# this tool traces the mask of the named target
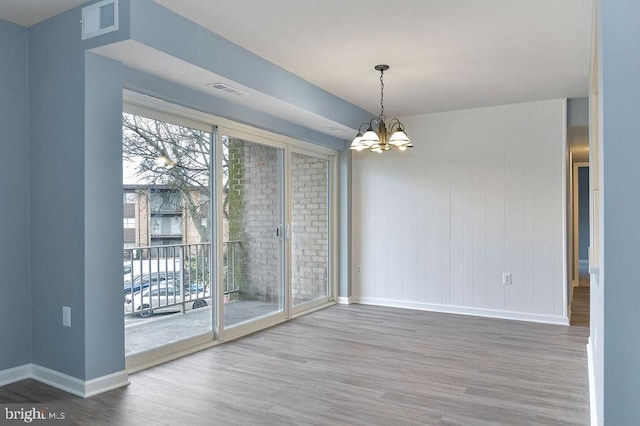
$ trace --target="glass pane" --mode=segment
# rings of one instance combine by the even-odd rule
[[[125,346],[126,355],[130,355],[196,336],[212,332],[212,321],[209,265],[210,251],[210,230],[208,226],[210,191],[209,174],[212,133],[125,113],[123,117],[123,183],[124,285]]]
[[[224,280],[224,326],[229,327],[250,321],[283,310],[283,290],[282,267],[283,250],[282,227],[283,219],[281,174],[282,164],[282,150],[257,143],[223,135],[223,228],[224,250],[223,256]]]
[[[291,166],[292,198],[292,298],[294,306],[299,304],[328,296],[329,254],[329,161],[293,152]]]

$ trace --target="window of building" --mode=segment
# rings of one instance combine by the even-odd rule
[[[124,192],[123,197],[123,202],[126,204],[135,203],[137,200],[137,194],[134,192]]]

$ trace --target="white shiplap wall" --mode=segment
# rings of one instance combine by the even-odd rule
[[[548,322],[566,323],[564,215],[565,100],[553,100],[530,103],[410,117],[403,120],[415,147],[410,152],[379,154],[364,152],[353,154],[353,294],[356,302]],[[513,285],[502,285],[502,272],[512,272]]]

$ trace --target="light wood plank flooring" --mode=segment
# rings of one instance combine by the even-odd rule
[[[23,381],[0,388],[0,402],[60,402],[68,406],[74,424],[135,425],[145,424],[232,425],[579,425],[589,424],[586,343],[588,329],[359,305],[330,307],[269,329],[130,376],[131,386],[86,399],[78,398],[31,380]]]
[[[573,288],[570,324],[573,326],[589,327],[590,323],[590,287],[579,286]]]

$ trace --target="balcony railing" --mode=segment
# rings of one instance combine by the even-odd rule
[[[209,260],[211,252],[211,243],[199,243],[195,244],[181,244],[128,248],[124,250],[124,275],[125,315],[136,314],[145,317],[159,311],[180,311],[184,313],[188,310],[206,306],[211,302],[211,285],[216,281],[211,279]],[[223,271],[225,296],[239,292],[241,278],[239,264],[241,245],[239,241],[224,242]]]

